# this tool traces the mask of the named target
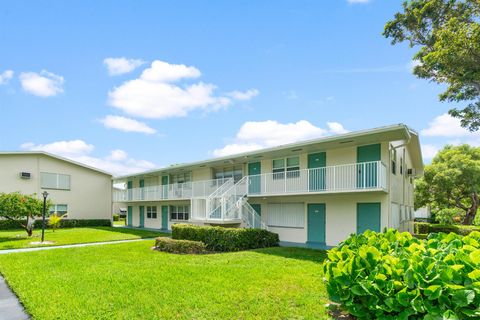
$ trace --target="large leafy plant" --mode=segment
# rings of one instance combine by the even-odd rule
[[[480,232],[475,231],[464,237],[452,233],[448,234],[442,233],[432,234],[424,241],[416,239],[409,234],[390,229],[382,234],[368,231],[361,235],[353,235],[337,247],[330,250],[324,266],[324,271],[328,292],[332,301],[340,303],[346,311],[360,319],[480,319]]]

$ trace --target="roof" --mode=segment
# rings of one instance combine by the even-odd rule
[[[43,151],[6,151],[4,152],[0,151],[0,156],[5,155],[41,155],[53,158],[62,161],[70,163],[84,168],[104,174],[112,177],[112,173],[107,172],[94,167],[89,166],[79,162],[72,160],[56,155]]]
[[[242,163],[253,160],[260,157],[264,153],[268,156],[278,156],[290,154],[291,151],[297,151],[301,148],[303,152],[315,149],[327,149],[338,148],[353,145],[357,145],[373,143],[383,141],[388,141],[407,140],[409,143],[408,147],[412,157],[412,161],[419,174],[423,174],[423,163],[418,135],[418,133],[404,124],[393,125],[335,135],[272,147],[223,157],[219,157],[190,163],[172,165],[167,167],[160,168],[138,173],[115,177],[114,179],[123,179],[131,177],[144,176],[167,173],[184,170],[189,167],[203,167],[207,165],[220,165]]]

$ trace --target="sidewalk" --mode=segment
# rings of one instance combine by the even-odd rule
[[[0,250],[0,254],[4,254],[24,252],[40,251],[45,250],[49,250],[67,248],[81,247],[92,246],[112,244],[120,243],[133,242],[148,240],[153,240],[153,238],[144,238],[140,239],[118,240],[113,241],[101,242],[97,242],[77,244],[64,245],[54,246],[34,247],[32,248],[24,248],[12,249]]]
[[[23,307],[14,293],[10,289],[6,283],[3,277],[0,276],[0,319],[17,320],[26,320],[31,318],[27,315]]]

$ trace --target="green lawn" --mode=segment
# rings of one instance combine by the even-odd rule
[[[0,255],[0,271],[34,319],[326,319],[325,306],[327,296],[322,277],[321,263],[325,257],[325,252],[298,248],[273,248],[241,252],[204,255],[175,255],[151,250],[154,241],[146,241],[108,245]]]
[[[161,235],[165,235],[160,232],[122,228],[106,227],[86,227],[84,228],[64,228],[58,229],[54,232],[50,229],[45,230],[45,241],[50,241],[54,243],[47,246],[81,243],[134,239],[154,237]],[[7,249],[33,247],[37,247],[40,245],[32,245],[31,242],[37,242],[41,241],[41,230],[36,229],[32,237],[28,237],[24,230],[16,230],[0,231],[0,250]]]

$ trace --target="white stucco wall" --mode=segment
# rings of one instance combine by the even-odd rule
[[[2,154],[0,157],[0,192],[11,192],[18,191],[25,194],[31,194],[36,193],[40,198],[42,192],[46,190],[49,194],[49,198],[55,204],[68,204],[68,218],[73,219],[111,219],[112,209],[112,187],[111,176],[70,162],[58,159],[42,154]],[[70,175],[70,190],[41,189],[40,176],[41,172],[57,173]],[[20,172],[31,172],[31,179],[25,180],[19,177]]]

